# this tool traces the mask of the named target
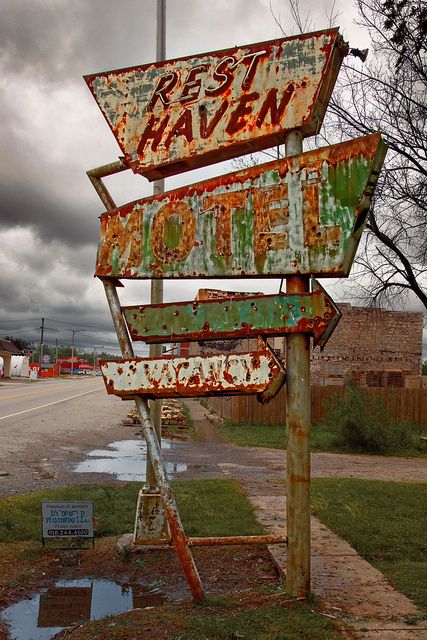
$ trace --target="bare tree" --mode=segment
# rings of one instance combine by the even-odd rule
[[[367,222],[367,233],[363,236],[354,271],[361,299],[374,305],[386,303],[401,305],[405,295],[415,295],[427,311],[427,37],[427,6],[424,0],[356,0],[360,18],[359,24],[369,31],[373,47],[369,62],[363,65],[358,56],[349,57],[343,67],[327,112],[326,123],[320,136],[329,144],[378,131],[382,132],[389,146],[389,150],[376,191]],[[291,18],[285,31],[280,16],[275,14],[270,0],[270,13],[284,36],[312,29],[309,13],[302,15],[299,0],[287,0]],[[270,149],[249,157],[249,165],[280,156],[279,149]],[[328,26],[336,25],[339,17],[334,2],[325,18]],[[248,156],[234,162],[237,169],[248,166]],[[357,296],[352,285],[352,297]]]
[[[329,136],[346,139],[376,131],[382,131],[389,146],[389,151],[367,224],[368,232],[357,261],[359,268],[358,274],[365,295],[372,303],[400,301],[403,293],[413,292],[427,310],[427,55],[426,47],[427,23],[427,6],[420,0],[357,0],[361,24],[369,30],[373,46],[373,61],[365,65],[350,58],[344,67],[329,108],[330,117],[326,129]]]

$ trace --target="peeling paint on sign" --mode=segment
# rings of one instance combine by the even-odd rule
[[[107,212],[101,216],[101,233],[95,275],[122,278],[140,278],[256,277],[301,274],[341,276],[348,275],[363,228],[373,191],[387,149],[378,133],[351,141],[315,150],[209,180],[160,195],[146,198]]]
[[[281,143],[287,130],[300,128],[306,137],[318,132],[343,58],[349,50],[336,28],[323,31],[167,61],[86,76],[86,81],[132,170],[152,180],[210,164]]]
[[[234,299],[230,297],[219,300],[197,301],[123,307],[122,311],[126,320],[132,340],[142,340],[148,343],[164,342],[203,341],[262,336],[267,337],[280,336],[295,332],[305,332],[313,335],[315,347],[319,342],[322,348],[342,315],[317,281],[314,292],[303,294],[260,295]]]
[[[282,384],[285,380],[282,370],[276,362],[268,348],[256,352],[214,355],[206,356],[195,356],[188,358],[172,356],[157,358],[105,361],[100,362],[102,372],[108,393],[125,398],[131,398],[137,394],[149,398],[188,397],[197,397],[228,394],[250,394],[263,393],[273,384],[277,376],[281,376]]]

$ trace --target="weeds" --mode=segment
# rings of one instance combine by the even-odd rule
[[[323,430],[333,435],[332,444],[339,449],[347,449],[351,451],[375,454],[383,454],[404,451],[414,448],[419,448],[418,434],[411,423],[396,421],[387,410],[382,400],[379,396],[372,398],[366,394],[352,380],[347,383],[344,396],[334,396],[328,405],[327,414],[320,424]]]

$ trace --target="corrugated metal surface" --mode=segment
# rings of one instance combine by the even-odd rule
[[[379,133],[258,166],[131,203],[102,215],[96,275],[123,278],[148,278],[247,277],[280,276],[288,274],[347,275],[351,266],[386,149]]]
[[[307,332],[315,337],[315,345],[325,332],[331,332],[328,328],[331,322],[335,326],[340,316],[338,309],[317,282],[316,292],[290,295],[282,294],[277,295],[230,298],[218,300],[183,302],[126,307],[122,308],[132,339],[148,342],[170,342],[212,340],[258,336],[278,336],[293,332]]]
[[[343,57],[349,52],[336,28],[323,31],[167,61],[90,75],[85,79],[131,168],[152,180],[210,164],[282,142],[285,130],[301,128],[306,136],[315,134],[319,130]]]
[[[242,393],[250,394],[261,393],[267,389],[282,372],[271,355],[269,350],[265,349],[257,352],[206,356],[195,356],[190,358],[170,357],[107,361],[100,363],[108,393],[124,397],[143,396],[153,398],[182,397],[197,397],[222,394]]]

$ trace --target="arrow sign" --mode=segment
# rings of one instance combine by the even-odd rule
[[[226,298],[218,300],[182,302],[152,305],[122,307],[132,340],[142,340],[148,343],[217,340],[262,336],[266,337],[279,336],[295,332],[306,332],[314,336],[314,347],[318,344],[323,348],[342,315],[331,299],[317,281],[314,281],[314,291],[310,293],[296,294],[260,295],[242,298]]]
[[[204,356],[200,355],[188,358],[171,356],[164,356],[160,358],[150,358],[126,360],[102,361],[100,365],[108,393],[131,399],[136,395],[157,399],[173,397],[198,397],[231,394],[263,394],[273,385],[276,393],[284,383],[285,379],[283,370],[272,355],[268,348],[255,352]],[[281,384],[277,385],[276,380],[278,376]]]
[[[101,215],[101,234],[97,257],[96,276],[143,279],[150,278],[280,277],[293,274],[332,275],[348,275],[363,228],[386,148],[379,133],[254,167],[131,203]]]
[[[151,64],[85,76],[86,81],[132,170],[154,180],[282,143],[287,130],[298,128],[307,136],[318,133],[343,59],[349,50],[336,29],[322,31]]]

